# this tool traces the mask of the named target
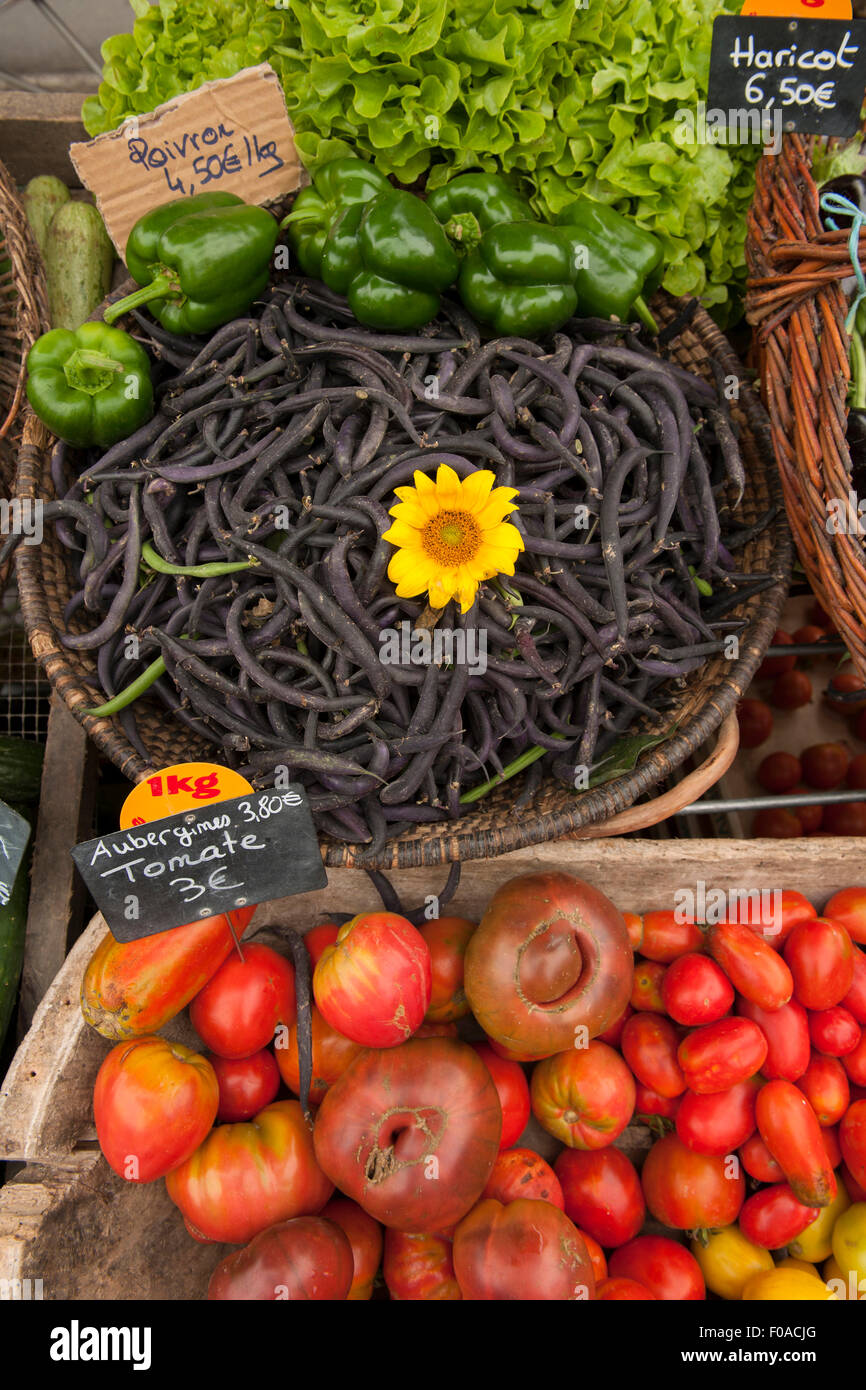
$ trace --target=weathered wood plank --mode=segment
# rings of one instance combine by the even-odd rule
[[[73,188],[79,182],[69,158],[69,147],[72,142],[89,139],[81,121],[81,107],[86,93],[60,92],[32,93],[17,91],[1,91],[0,96],[0,159],[19,183],[23,184],[36,174],[54,174]]]

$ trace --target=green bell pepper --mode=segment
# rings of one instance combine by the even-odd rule
[[[470,172],[456,177],[427,195],[427,204],[443,225],[449,238],[469,252],[477,247],[482,233],[499,223],[532,220],[534,215],[529,203],[513,191],[503,178],[496,175],[480,172]]]
[[[575,272],[572,239],[559,228],[529,220],[499,223],[484,233],[477,249],[464,260],[460,274],[459,291],[464,305],[476,319],[492,328],[497,335],[531,337],[555,331],[577,310],[578,294],[574,285]]]
[[[130,435],[153,415],[153,393],[149,359],[142,345],[122,330],[87,321],[76,330],[51,329],[36,340],[27,356],[27,397],[35,414],[57,437],[74,446],[107,448]]]
[[[314,278],[322,278],[322,254],[329,231],[340,214],[350,205],[364,205],[377,195],[390,189],[390,182],[372,165],[354,156],[330,160],[315,175],[312,184],[299,193],[289,213],[279,225],[288,229],[288,240],[303,273]]]
[[[158,321],[169,331],[181,335],[207,333],[245,312],[267,285],[272,257],[278,233],[278,224],[270,213],[227,192],[212,192],[174,200],[145,214],[132,229],[126,247],[126,266],[141,288],[110,307],[103,317],[109,325],[128,310],[147,304]]]
[[[639,227],[630,219],[609,206],[582,199],[565,207],[557,218],[557,224],[566,228],[575,238],[575,245],[586,248],[575,282],[583,315],[628,320],[635,314],[655,335],[658,328],[645,302],[660,285],[664,271],[662,244],[655,236]]]
[[[335,293],[345,294],[352,312],[361,324],[384,330],[409,331],[423,326],[438,313],[441,292],[456,281],[461,264],[439,220],[424,202],[411,193],[389,187],[366,204],[351,204],[339,215],[326,237],[321,260],[322,279]]]

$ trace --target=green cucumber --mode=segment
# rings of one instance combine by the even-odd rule
[[[51,222],[59,208],[70,200],[70,191],[60,179],[50,175],[43,175],[32,178],[25,188],[22,199],[25,213],[40,251],[44,259],[46,249],[48,232]]]
[[[32,835],[20,863],[9,900],[5,905],[0,905],[0,1049],[2,1047],[17,1000],[24,955],[27,914],[30,890],[30,873],[33,839]],[[19,804],[11,807],[30,822],[33,818],[33,810]]]
[[[51,327],[75,330],[87,319],[106,297],[110,289],[115,257],[115,251],[98,210],[90,202],[70,201],[57,210],[48,230],[45,257]]]
[[[44,756],[44,745],[8,736],[0,736],[0,800],[9,803],[33,803],[39,800]]]

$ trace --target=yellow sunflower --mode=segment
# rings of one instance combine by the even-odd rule
[[[476,470],[462,480],[450,466],[440,464],[435,481],[419,471],[414,472],[414,485],[395,488],[399,502],[389,510],[395,522],[383,536],[398,548],[387,569],[399,597],[411,597],[427,591],[431,607],[441,609],[456,596],[464,613],[471,607],[479,584],[497,574],[513,575],[517,556],[525,547],[517,528],[503,519],[518,508],[513,500],[518,490],[508,487],[494,487],[495,475],[489,470]]]

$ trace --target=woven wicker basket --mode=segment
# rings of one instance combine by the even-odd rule
[[[24,393],[26,355],[35,340],[49,325],[44,266],[28,223],[14,182],[5,167],[0,163],[0,262],[10,263],[0,273],[0,486],[3,496],[10,496],[14,482],[16,453],[20,442],[20,409]]]
[[[517,817],[512,808],[521,786],[519,777],[498,788],[457,822],[425,826],[390,841],[375,867],[404,868],[489,857],[561,837],[588,825],[598,825],[632,806],[637,799],[660,784],[722,726],[750,682],[776,627],[789,580],[792,549],[783,511],[766,416],[726,338],[703,310],[691,303],[695,311],[668,348],[676,361],[712,380],[711,356],[741,385],[735,411],[749,480],[740,513],[744,527],[757,520],[775,503],[780,507],[776,520],[743,549],[741,564],[748,571],[772,574],[773,584],[741,605],[733,615],[747,619],[737,661],[715,658],[691,677],[676,706],[645,730],[660,732],[676,721],[677,734],[642,757],[633,772],[579,796],[557,782],[545,783]],[[50,527],[42,547],[20,547],[17,563],[23,613],[34,652],[58,692],[107,757],[135,782],[162,766],[196,758],[214,759],[214,750],[171,721],[162,704],[140,701],[137,722],[151,757],[145,763],[114,720],[96,719],[84,713],[93,699],[82,678],[96,669],[91,654],[68,651],[60,642],[63,609],[72,592],[62,548]],[[50,437],[28,411],[16,487],[21,497],[53,496],[49,459]],[[652,307],[663,326],[688,313],[685,303],[660,294]],[[354,862],[351,847],[325,841],[326,864],[333,866]]]
[[[847,231],[825,232],[820,219],[818,191],[811,170],[818,137],[784,136],[779,156],[763,155],[758,164],[746,249],[749,277],[746,305],[747,320],[753,325],[755,351],[790,523],[800,560],[813,590],[847,644],[858,673],[866,685],[866,554],[862,536],[828,528],[831,498],[846,502],[852,487],[850,454],[846,441],[849,339],[844,327],[848,304],[841,281],[852,274]],[[866,270],[866,227],[860,234],[860,263]]]

